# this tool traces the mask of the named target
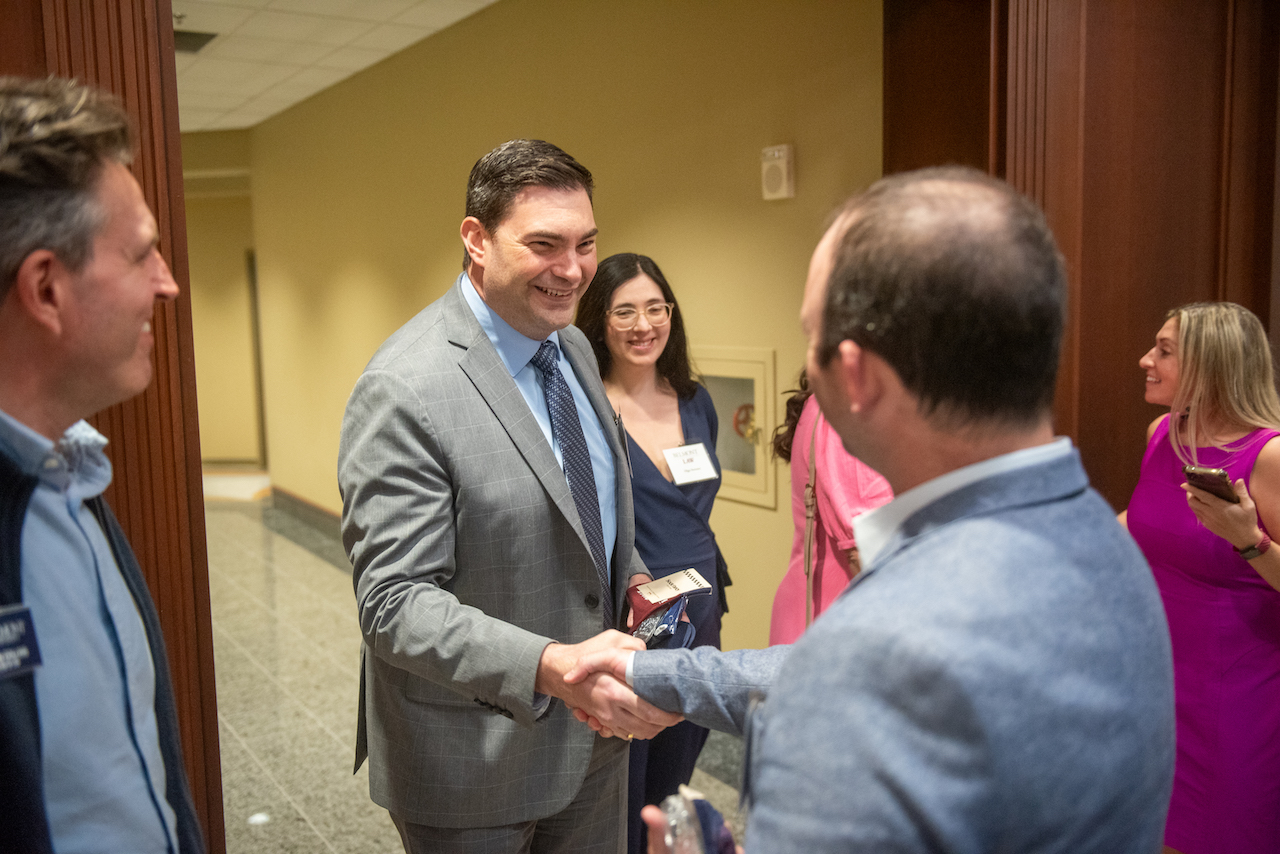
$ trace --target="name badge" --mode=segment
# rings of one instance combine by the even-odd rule
[[[662,450],[672,474],[674,483],[681,485],[715,479],[718,474],[703,443],[698,443]]]
[[[12,678],[31,672],[41,664],[41,660],[34,627],[29,608],[21,605],[0,608],[0,679]]]

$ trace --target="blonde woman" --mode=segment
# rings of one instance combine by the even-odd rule
[[[1273,854],[1280,851],[1280,547],[1271,547],[1268,531],[1280,531],[1280,430],[1280,412],[1267,337],[1258,318],[1233,303],[1195,303],[1171,311],[1139,366],[1146,372],[1146,401],[1171,408],[1151,424],[1139,482],[1122,518],[1144,552],[1160,588],[1170,627],[1175,673],[1177,756],[1174,787],[1165,835],[1166,852],[1185,854]],[[1187,484],[1183,465],[1225,469],[1235,502]]]

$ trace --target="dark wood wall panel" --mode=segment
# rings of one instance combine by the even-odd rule
[[[158,306],[154,320],[154,380],[146,392],[90,419],[111,440],[107,448],[115,473],[107,496],[135,550],[159,612],[170,659],[187,766],[196,803],[213,853],[225,850],[212,643],[191,325],[176,90],[170,0],[4,0],[0,73],[71,76],[114,93],[134,119],[138,142],[132,168],[157,219],[162,250],[183,293],[174,304]]]
[[[1009,5],[1007,147],[1004,177],[1042,205],[1045,196],[1047,113],[1045,108],[1049,87],[1048,70],[1049,0],[1013,1]]]
[[[1143,401],[1143,377],[1136,364],[1171,307],[1197,300],[1235,299],[1268,318],[1273,166],[1265,170],[1266,187],[1259,191],[1260,159],[1274,163],[1274,63],[1268,73],[1257,65],[1258,57],[1274,51],[1276,31],[1259,27],[1265,17],[1261,0],[1226,2],[1176,0],[1155,4],[1116,1],[1088,3],[1085,58],[1080,329],[1080,428],[1077,438],[1092,480],[1117,509],[1124,507],[1137,479],[1147,424],[1161,412]],[[1271,78],[1271,108],[1261,108],[1263,77]],[[1265,245],[1265,267],[1254,263]],[[1265,288],[1254,289],[1255,275],[1263,279]]]
[[[885,174],[933,165],[961,164],[985,170],[989,164],[988,140],[990,119],[992,0],[896,0],[884,4],[884,170]]]
[[[1189,301],[1214,298],[1217,277],[1226,8],[1222,4],[1169,2],[1140,8],[1132,2],[1089,3],[1085,63],[1082,292],[1080,306],[1080,405],[1092,410],[1081,417],[1078,440],[1092,479],[1117,509],[1124,507],[1138,475],[1147,423],[1161,411],[1143,402],[1144,377],[1137,366],[1169,308]]]
[[[1274,199],[1277,91],[1280,56],[1280,3],[1237,2],[1230,8],[1225,93],[1223,187],[1220,278],[1221,297],[1251,307],[1269,326]]]
[[[1143,377],[1137,366],[1169,308],[1194,300],[1233,299],[1269,319],[1274,201],[1280,4],[1261,0],[1009,0],[981,5],[990,16],[989,31],[980,37],[958,26],[943,33],[915,23],[911,14],[886,12],[885,163],[917,166],[920,151],[940,161],[970,162],[972,123],[958,120],[953,130],[964,137],[951,158],[894,131],[899,128],[919,133],[923,115],[901,116],[929,103],[898,82],[914,73],[929,88],[937,84],[940,69],[964,81],[950,66],[960,60],[989,74],[986,152],[991,173],[1002,175],[1042,206],[1061,247],[1070,280],[1070,308],[1055,406],[1055,427],[1076,440],[1093,482],[1118,510],[1126,504],[1140,465],[1146,426],[1160,411],[1143,403]],[[910,51],[893,49],[903,38],[893,26],[914,33]],[[956,134],[933,130],[931,144],[956,140]],[[906,10],[933,9],[928,0],[909,0]],[[987,46],[987,58],[974,57],[980,41]],[[1004,67],[1003,91],[995,68]]]
[[[1081,404],[1081,327],[1083,232],[1083,169],[1085,88],[1084,84],[1085,0],[1061,0],[1046,8],[1047,15],[1036,18],[1037,36],[1045,45],[1044,98],[1039,107],[1045,114],[1043,197],[1039,199],[1062,252],[1069,283],[1069,310],[1065,327],[1055,406],[1055,424],[1058,432],[1076,438],[1080,435],[1082,414],[1089,410]]]
[[[38,0],[0,0],[0,70],[0,74],[31,77],[44,75],[46,67],[43,45],[43,27],[41,6]]]

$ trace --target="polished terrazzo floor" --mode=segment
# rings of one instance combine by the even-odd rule
[[[228,854],[283,854],[287,852],[400,852],[399,838],[385,811],[368,800],[367,768],[352,776],[360,640],[356,622],[350,573],[332,520],[280,499],[235,500],[236,487],[220,477],[206,504],[210,580],[227,848]],[[737,778],[741,764],[740,740],[713,733],[692,782],[736,825]]]

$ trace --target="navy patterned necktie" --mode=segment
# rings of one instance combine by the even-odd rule
[[[556,345],[548,340],[543,342],[530,362],[541,372],[544,393],[554,435],[562,452],[564,472],[587,538],[601,584],[605,628],[612,628],[614,623],[613,605],[604,546],[599,502],[593,470],[577,409],[570,389],[558,367]]]

